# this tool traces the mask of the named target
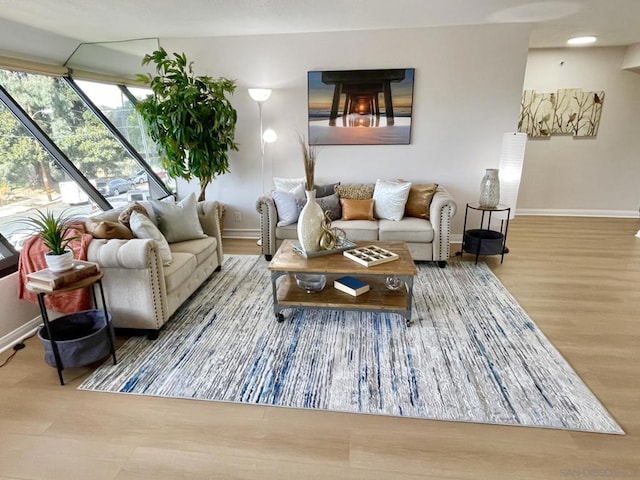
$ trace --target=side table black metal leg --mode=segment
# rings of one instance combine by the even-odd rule
[[[480,231],[478,235],[478,241],[475,260],[475,264],[477,265],[482,247],[483,233],[485,214],[485,210],[482,210],[481,212],[480,227]],[[489,212],[489,225],[490,223],[491,215]]]
[[[62,373],[63,367],[57,344],[55,340],[49,320],[45,302],[44,299],[45,293],[38,293],[37,296],[42,318],[51,344],[52,350],[54,356],[56,367],[59,378],[60,384],[64,386],[64,382]]]
[[[504,257],[505,252],[506,254],[507,246],[507,237],[509,224],[510,216],[510,208],[507,208],[507,214],[506,219],[504,223],[504,232],[503,245],[501,259],[501,263],[503,263]]]
[[[467,203],[465,209],[465,214],[463,226],[463,233],[460,253],[458,254],[462,257],[464,253],[465,241],[466,227],[467,223],[467,219],[469,207],[469,203]]]
[[[115,335],[112,322],[110,321],[105,298],[101,278],[93,285],[98,284],[100,290],[101,298],[102,305],[105,317],[105,321],[107,324],[107,334],[110,346],[110,349],[113,360],[114,366],[117,362],[114,343],[114,339]],[[94,302],[95,300],[95,292],[92,287],[92,289],[94,296]],[[97,303],[96,306],[97,309]]]

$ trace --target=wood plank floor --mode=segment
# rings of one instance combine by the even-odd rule
[[[508,242],[511,251],[501,265],[498,257],[487,257],[487,263],[624,429],[626,436],[581,433],[556,430],[420,420],[279,408],[86,392],[74,389],[91,369],[66,370],[67,386],[59,386],[55,369],[44,365],[40,343],[34,338],[0,372],[0,479],[159,479],[450,479],[495,479],[640,478],[640,239],[634,237],[640,221],[633,219],[518,217],[511,222]],[[229,240],[225,242],[225,253],[258,254],[254,240]],[[1,363],[10,352],[0,355]]]

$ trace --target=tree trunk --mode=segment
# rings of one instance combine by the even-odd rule
[[[198,199],[198,201],[204,201],[205,199],[205,192],[207,187],[210,182],[211,181],[201,181],[201,190]]]

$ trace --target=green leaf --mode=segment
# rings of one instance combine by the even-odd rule
[[[145,81],[152,88],[153,95],[138,103],[136,107],[147,126],[149,134],[156,143],[161,154],[163,166],[172,177],[180,177],[188,181],[195,177],[199,179],[202,189],[217,176],[229,171],[228,150],[239,150],[234,141],[237,113],[225,95],[234,93],[236,87],[235,81],[222,77],[215,80],[209,76],[193,76],[193,62],[189,62],[185,54],[174,53],[170,58],[163,48],[143,57],[143,65],[155,63],[158,75],[145,77]],[[190,152],[187,157],[184,152],[186,148]]]

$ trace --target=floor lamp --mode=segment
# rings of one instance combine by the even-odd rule
[[[504,133],[499,165],[500,187],[500,203],[505,204],[511,208],[509,219],[514,219],[519,189],[524,159],[527,137],[527,133]]]
[[[515,217],[516,207],[523,165],[527,139],[527,133],[504,133],[499,164],[500,194],[500,203],[510,207],[508,218],[506,212],[498,212],[497,218],[501,218],[507,221]],[[505,253],[509,253],[509,248],[505,246]]]
[[[271,94],[271,89],[257,88],[249,88],[248,92],[251,98],[258,104],[259,112],[259,129],[261,153],[262,190],[264,194],[264,165],[265,143],[273,143],[277,138],[276,134],[272,129],[263,130],[262,109],[262,104],[267,100],[268,100]]]
[[[262,111],[262,104],[271,96],[271,89],[257,88],[249,88],[248,92],[251,98],[258,104],[259,112],[259,129],[261,153],[261,170],[262,192],[264,195],[265,191],[264,186],[265,176],[264,167],[265,143],[273,143],[277,138],[277,134],[271,129],[263,130]],[[261,238],[259,238],[257,244],[261,246]]]

